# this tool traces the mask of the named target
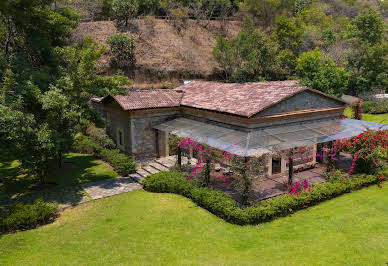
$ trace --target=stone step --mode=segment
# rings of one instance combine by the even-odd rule
[[[144,178],[148,176],[149,175],[151,174],[143,169],[138,169],[136,172],[137,174],[141,176],[141,178]]]
[[[168,171],[169,169],[161,164],[155,161],[156,162],[149,163],[150,166],[161,171]]]
[[[136,181],[136,182],[141,183],[141,181],[145,178],[140,175],[136,173],[134,174],[130,174],[129,177]]]
[[[143,166],[142,169],[150,173],[150,174],[154,174],[159,172],[161,171],[157,169],[152,167],[153,166],[148,165],[147,166]]]
[[[170,157],[160,158],[156,159],[155,161],[160,164],[167,168],[169,168],[175,165],[175,159],[171,158],[170,159],[171,155]]]

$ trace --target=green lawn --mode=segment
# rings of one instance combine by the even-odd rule
[[[61,169],[57,169],[51,176],[50,181],[65,186],[70,185],[74,185],[102,180],[112,178],[120,176],[106,163],[93,157],[94,156],[83,154],[71,153],[66,155],[64,159],[64,165],[66,166]],[[70,167],[66,167],[67,164]]]
[[[243,265],[250,264],[261,265],[329,265],[341,264],[358,265],[384,265],[388,260],[388,185],[386,181],[382,190],[374,186],[342,196],[313,207],[259,226],[238,226],[227,223],[194,204],[190,200],[174,194],[155,194],[142,191],[136,191],[87,203],[65,211],[55,223],[33,230],[0,237],[0,265],[16,264],[21,265],[63,264],[78,265],[102,265],[106,264],[167,265],[195,264],[218,265]]]
[[[384,114],[363,114],[361,119],[367,121],[372,122],[386,124],[388,124],[388,113]],[[344,112],[344,115],[351,118],[352,116],[353,118],[353,113],[351,107],[347,107]]]
[[[108,164],[89,155],[83,154],[70,153],[65,155],[64,160],[64,167],[60,169],[54,169],[48,181],[58,184],[60,186],[66,186],[75,185],[106,179],[118,177],[118,175]],[[0,154],[0,194],[3,192],[10,193],[21,192],[37,184],[38,180],[33,176],[28,175],[26,171],[20,168],[20,163],[11,156],[3,154]]]

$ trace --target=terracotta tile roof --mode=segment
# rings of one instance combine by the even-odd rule
[[[123,95],[109,96],[108,97],[113,97],[120,105],[124,110],[133,110],[154,108],[173,107],[179,106],[182,97],[182,93],[174,90],[140,90],[132,91],[134,90],[129,90],[127,95]],[[98,102],[103,102],[107,97],[103,97],[105,98],[98,100],[94,100]]]
[[[202,109],[211,110],[249,117],[281,101],[310,88],[296,85],[296,81],[254,82],[256,83],[223,83],[203,81],[193,81],[188,84],[181,86],[175,89],[184,91],[184,95],[181,102],[181,106],[187,106]]]
[[[227,113],[241,116],[250,117],[265,109],[297,94],[303,91],[308,90],[321,94],[324,93],[297,84],[297,81],[279,81],[265,82],[243,83],[225,83],[205,81],[193,81],[189,83],[178,87],[174,90],[129,90],[127,95],[112,96],[120,105],[125,110],[132,110],[154,108],[184,106]],[[102,98],[92,98],[92,101],[103,103],[110,96]],[[334,97],[324,94],[325,96],[341,101]]]

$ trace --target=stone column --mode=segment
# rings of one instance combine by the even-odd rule
[[[159,153],[160,157],[168,157],[169,155],[168,137],[168,133],[163,131],[158,131],[158,137]]]
[[[268,159],[267,164],[267,176],[272,176],[272,154],[269,154],[267,158]]]
[[[281,158],[281,172],[283,175],[286,171],[286,159],[284,155],[282,155]]]
[[[317,144],[314,144],[314,147],[312,151],[312,155],[313,159],[312,157],[312,163],[316,163],[317,159],[316,161],[317,149]]]

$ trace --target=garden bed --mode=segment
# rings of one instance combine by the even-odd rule
[[[354,175],[348,178],[342,178],[329,182],[318,184],[314,184],[307,190],[302,190],[299,195],[291,194],[285,194],[280,196],[257,204],[246,208],[241,208],[237,202],[229,195],[221,191],[206,187],[200,187],[191,179],[187,180],[182,173],[175,171],[157,173],[143,180],[143,185],[146,190],[151,192],[168,193],[175,193],[189,198],[197,204],[223,219],[229,222],[242,225],[247,224],[257,224],[272,220],[277,217],[284,216],[299,210],[338,196],[347,193],[357,190],[370,185],[377,184],[388,177],[388,168],[382,174],[374,175],[366,175],[364,174]]]

